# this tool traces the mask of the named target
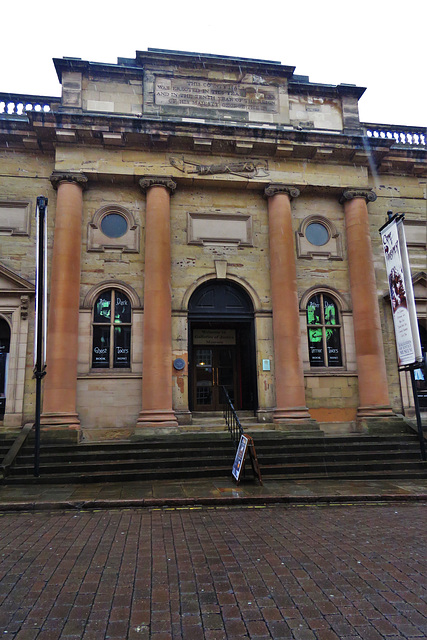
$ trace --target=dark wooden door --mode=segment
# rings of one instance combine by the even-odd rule
[[[222,387],[226,388],[232,402],[236,403],[237,396],[236,347],[227,345],[215,346],[198,346],[194,348],[194,366],[193,373],[194,395],[194,409],[197,411],[218,411],[224,409],[226,403]]]

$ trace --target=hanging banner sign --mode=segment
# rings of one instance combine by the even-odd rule
[[[398,357],[400,366],[410,365],[422,360],[422,355],[418,327],[412,281],[403,225],[403,216],[392,220],[380,229],[385,259],[391,301]]]

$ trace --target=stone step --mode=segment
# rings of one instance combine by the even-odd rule
[[[398,448],[386,448],[385,444],[374,443],[363,446],[354,443],[345,448],[338,445],[327,447],[321,444],[312,446],[308,452],[307,446],[287,444],[284,446],[273,443],[267,444],[260,442],[255,446],[260,462],[267,464],[276,459],[282,461],[309,462],[320,458],[324,460],[355,460],[371,458],[386,459],[407,459],[420,456],[419,449],[416,442],[402,442]],[[58,463],[71,464],[82,462],[88,463],[101,461],[107,463],[128,460],[138,461],[147,459],[154,463],[158,458],[167,458],[171,460],[179,458],[190,458],[199,459],[201,455],[208,456],[213,459],[220,459],[234,451],[231,441],[215,447],[208,446],[180,449],[169,447],[146,448],[142,447],[134,448],[129,447],[118,450],[111,448],[100,447],[96,449],[79,447],[66,450],[47,451],[42,448],[40,458],[42,464]],[[32,465],[34,453],[28,449],[19,455],[19,466]]]
[[[26,444],[17,459],[6,482],[11,484],[25,480],[29,482],[61,482],[67,477],[67,482],[116,481],[129,479],[194,478],[230,476],[235,450],[228,432],[218,432],[214,434],[192,432],[171,436],[154,436],[138,440],[114,442],[71,444],[42,444],[40,461],[41,481],[33,478],[33,449],[31,444]],[[419,444],[416,435],[374,436],[365,435],[322,436],[317,433],[308,438],[267,430],[256,434],[255,444],[262,474],[267,477],[286,478],[338,476],[350,479],[367,473],[373,475],[380,473],[402,477],[407,473],[427,476],[427,464],[420,461]]]
[[[231,477],[231,464],[218,466],[204,467],[184,467],[149,469],[136,469],[132,468],[122,469],[116,472],[93,469],[89,475],[76,469],[74,475],[59,472],[55,474],[45,474],[43,469],[39,478],[35,478],[30,475],[18,475],[7,478],[9,484],[26,484],[30,482],[36,484],[61,483],[113,482],[135,480],[177,479],[191,479],[213,477]],[[376,465],[352,469],[347,466],[333,467],[309,468],[306,464],[292,467],[261,467],[261,473],[264,478],[280,480],[325,479],[399,479],[411,479],[416,478],[423,479],[427,478],[427,468],[420,463],[390,465],[380,468]],[[249,463],[246,468],[246,477],[252,477]]]

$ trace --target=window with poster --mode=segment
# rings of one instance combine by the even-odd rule
[[[310,367],[342,367],[343,363],[341,341],[341,333],[342,325],[338,305],[330,295],[319,292],[312,296],[309,300],[306,307],[308,344],[309,352]]]
[[[131,342],[132,312],[130,300],[120,289],[108,289],[100,294],[96,299],[93,310],[92,337],[92,369],[131,369]]]

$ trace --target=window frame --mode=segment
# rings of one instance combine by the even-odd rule
[[[112,286],[99,291],[96,296],[92,307],[91,330],[91,358],[90,367],[92,372],[104,372],[108,371],[121,372],[127,372],[131,371],[132,359],[132,341],[133,309],[132,302],[128,294],[119,287]],[[108,366],[94,366],[93,358],[94,354],[94,327],[109,327],[109,343]],[[129,366],[114,366],[115,330],[118,327],[130,327],[129,356]],[[110,318],[109,322],[95,322],[95,311],[96,305],[100,297],[107,294],[111,294],[110,311]],[[125,296],[130,306],[130,322],[118,322],[115,317],[116,295],[119,293]]]
[[[318,290],[312,292],[308,298],[305,307],[305,320],[307,335],[307,341],[310,370],[314,371],[329,370],[334,370],[341,371],[345,369],[345,355],[343,339],[343,320],[342,311],[337,300],[329,291]],[[310,345],[309,332],[310,328],[319,328],[322,333],[322,341],[323,363],[318,365],[312,362],[310,356]],[[339,357],[342,364],[330,364],[327,345],[327,328],[337,329],[339,338]],[[316,297],[320,297],[320,323],[309,324],[308,319],[308,308],[311,300]],[[331,301],[335,306],[338,322],[335,324],[325,322],[324,303],[325,297]]]

